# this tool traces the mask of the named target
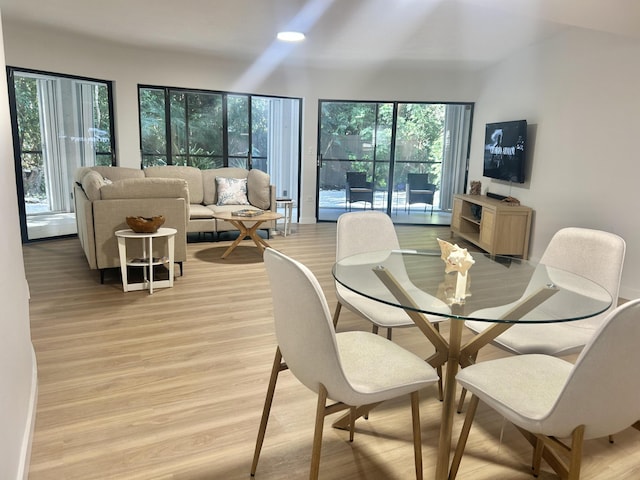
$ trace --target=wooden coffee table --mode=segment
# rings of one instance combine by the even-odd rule
[[[227,221],[236,227],[240,232],[237,238],[222,255],[222,258],[226,258],[239,244],[245,237],[250,237],[254,242],[262,254],[263,250],[270,246],[267,242],[258,235],[257,231],[264,222],[274,221],[283,217],[282,214],[269,211],[264,211],[261,215],[251,217],[235,216],[230,212],[226,212],[214,213],[214,219]]]

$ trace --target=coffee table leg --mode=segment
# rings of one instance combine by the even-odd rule
[[[259,220],[252,220],[251,221],[255,222],[251,227],[247,228],[243,221],[237,220],[227,220],[240,231],[239,235],[223,254],[221,258],[226,258],[239,244],[243,240],[247,237],[251,238],[262,253],[266,247],[267,248],[271,246],[257,234],[258,227],[265,221]]]
[[[239,234],[235,241],[233,242],[223,254],[221,258],[226,258],[239,244],[248,234],[247,229],[243,222],[239,221],[232,221],[228,221],[233,224],[239,230]]]
[[[258,248],[263,252],[265,248],[269,248],[271,246],[263,239],[256,233],[260,225],[265,222],[261,221],[256,221],[254,225],[248,229],[248,233]]]

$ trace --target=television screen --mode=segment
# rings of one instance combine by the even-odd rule
[[[524,183],[525,179],[524,170],[526,145],[527,125],[526,120],[495,123],[486,124],[484,155],[484,161],[483,176],[511,182]]]

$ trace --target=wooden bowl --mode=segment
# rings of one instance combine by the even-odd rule
[[[134,232],[139,233],[155,233],[163,225],[165,221],[165,217],[161,215],[148,218],[149,217],[133,216],[126,217],[127,224]]]

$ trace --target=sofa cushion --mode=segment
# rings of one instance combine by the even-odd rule
[[[107,183],[102,175],[96,171],[90,170],[82,177],[81,186],[87,197],[90,201],[100,200],[101,196],[100,190],[103,186],[107,185]]]
[[[243,179],[222,177],[216,177],[216,186],[218,197],[217,205],[221,206],[224,205],[250,205],[247,196],[247,179]]]
[[[209,208],[203,205],[199,204],[190,204],[190,219],[208,219],[213,218],[213,211]]]
[[[247,181],[248,200],[250,204],[261,209],[266,210],[270,208],[270,176],[266,173],[257,169],[252,169],[248,172]]]
[[[194,204],[203,203],[203,182],[202,171],[197,168],[189,166],[163,166],[147,167],[144,171],[147,178],[166,178],[183,179],[187,182],[190,196],[190,202]]]
[[[235,178],[247,178],[248,172],[246,169],[234,167],[222,167],[224,168],[202,170],[204,194],[204,205],[212,205],[216,204],[218,199],[216,185],[216,177]]]
[[[103,186],[100,190],[100,195],[103,200],[114,199],[149,198],[184,198],[189,205],[189,192],[186,181],[181,179],[161,178],[139,178],[137,179],[127,179],[115,182]]]

